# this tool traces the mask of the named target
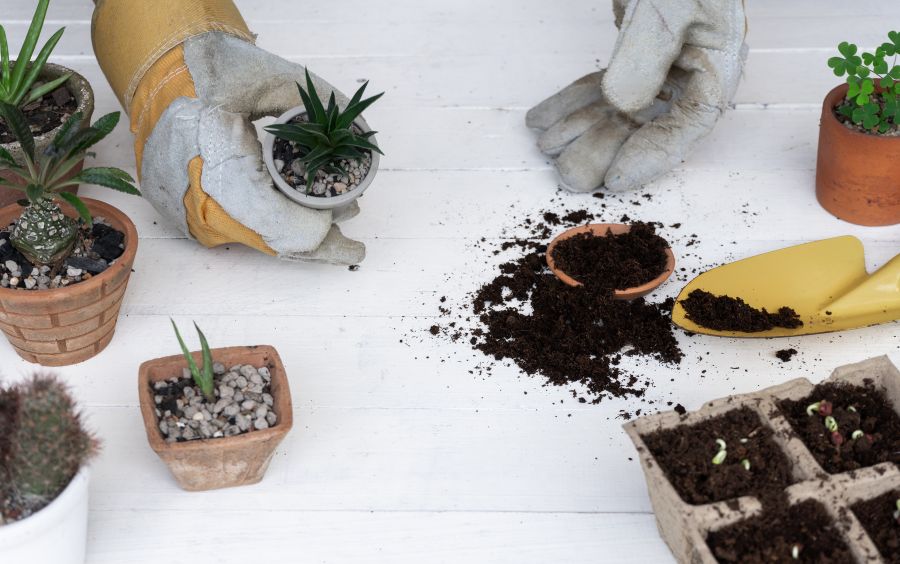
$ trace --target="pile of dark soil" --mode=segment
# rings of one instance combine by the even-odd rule
[[[719,562],[739,562],[743,564],[807,562],[845,564],[854,560],[831,517],[820,503],[809,500],[796,505],[771,507],[758,516],[708,534],[707,544]]]
[[[617,366],[623,354],[649,356],[668,363],[680,363],[682,353],[673,334],[669,315],[674,302],[670,299],[660,304],[647,303],[643,298],[631,301],[614,300],[611,288],[597,288],[587,285],[575,288],[565,285],[548,270],[545,260],[546,245],[527,242],[522,245],[528,253],[518,259],[501,265],[499,275],[474,293],[473,308],[483,326],[473,331],[472,345],[496,359],[511,359],[527,374],[544,376],[549,384],[564,386],[577,382],[585,385],[595,404],[605,396],[641,396],[645,392],[637,376],[626,374]]]
[[[680,302],[684,309],[688,319],[705,328],[722,331],[737,331],[750,333],[770,330],[776,327],[793,329],[803,326],[803,322],[799,318],[798,314],[791,307],[780,307],[777,313],[770,313],[765,309],[757,309],[750,306],[741,299],[728,296],[717,296],[705,291],[696,289]]]
[[[34,135],[38,136],[51,131],[66,121],[77,109],[77,102],[64,85],[39,99],[21,108]],[[0,120],[0,144],[15,142],[15,138],[2,120]]]
[[[900,491],[890,491],[876,498],[853,505],[851,509],[872,539],[885,561],[892,564],[900,564],[900,524],[894,515],[897,509],[897,501],[900,497]]]
[[[691,504],[703,504],[732,499],[746,495],[776,498],[781,496],[785,487],[792,483],[791,466],[785,455],[773,440],[771,429],[762,423],[756,412],[744,407],[693,425],[663,430],[641,437],[682,499]],[[712,462],[719,450],[717,439],[725,441],[727,455],[719,465]],[[749,469],[744,466],[743,460],[749,461]]]
[[[799,352],[793,348],[787,348],[789,349],[784,349],[776,351],[775,356],[783,362],[788,362]]]
[[[830,383],[818,385],[810,395],[797,401],[783,400],[780,404],[780,408],[795,431],[822,467],[829,473],[838,473],[868,467],[883,462],[900,463],[900,418],[882,390],[877,390],[870,381],[864,387]],[[830,402],[828,413],[808,415],[807,409],[811,404],[824,401]],[[825,427],[824,415],[829,415],[836,420],[839,439]],[[852,434],[859,429],[864,434],[853,439]]]
[[[651,281],[664,272],[666,268],[668,243],[655,233],[654,225],[640,222],[635,222],[628,233],[616,235],[607,232],[606,236],[598,236],[588,233],[579,234],[559,242],[554,248],[552,254],[556,267],[583,284],[596,288],[624,289],[639,286]]]

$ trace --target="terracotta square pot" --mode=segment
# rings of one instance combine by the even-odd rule
[[[785,489],[789,502],[794,504],[813,499],[822,504],[840,532],[846,545],[861,564],[883,562],[875,546],[856,518],[849,517],[849,506],[861,500],[871,499],[900,485],[900,470],[892,463],[886,462],[857,470],[835,474],[825,472],[792,428],[778,406],[783,399],[797,400],[808,395],[815,388],[809,380],[800,378],[753,393],[732,396],[711,401],[698,410],[682,416],[673,411],[642,417],[624,425],[625,431],[636,446],[660,533],[678,562],[696,564],[713,564],[717,561],[705,541],[709,533],[760,514],[762,507],[760,500],[750,495],[709,504],[692,505],[682,499],[645,443],[642,437],[656,431],[692,425],[745,406],[756,412],[762,423],[773,430],[773,439],[786,455],[791,465],[795,483]],[[870,379],[896,407],[900,405],[900,373],[887,357],[881,357],[837,368],[824,382],[842,382],[858,386]]]
[[[278,445],[292,427],[292,403],[288,379],[282,362],[275,348],[266,345],[211,349],[212,358],[228,367],[245,364],[268,367],[271,374],[271,393],[278,419],[274,426],[263,430],[255,430],[235,436],[167,443],[160,429],[151,383],[181,375],[187,364],[182,354],[147,361],[140,365],[138,379],[140,408],[150,446],[167,465],[181,487],[189,491],[199,491],[254,484],[262,479]],[[198,366],[202,366],[201,352],[195,350],[192,354]]]

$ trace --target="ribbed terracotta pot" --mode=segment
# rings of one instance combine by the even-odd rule
[[[94,95],[90,84],[84,77],[68,68],[47,62],[40,77],[43,81],[49,81],[68,73],[72,73],[71,77],[66,81],[65,86],[76,100],[77,104],[76,111],[81,111],[85,117],[84,121],[85,125],[90,122],[94,109]],[[23,192],[0,186],[0,208],[10,205],[23,198]],[[41,152],[46,148],[58,132],[62,125],[42,135],[35,137],[36,152]],[[0,146],[9,152],[18,163],[24,164],[23,153],[18,142],[1,144]],[[21,179],[8,171],[0,170],[0,177],[13,183],[22,184]],[[83,159],[64,177],[70,178],[81,171],[83,167]],[[77,193],[77,187],[72,187],[69,191]]]
[[[834,109],[846,95],[848,84],[842,84],[831,91],[825,99],[821,117],[816,174],[816,193],[818,201],[828,211],[840,219],[856,224],[870,226],[882,226],[900,223],[900,137],[868,134],[848,128],[838,121],[834,114]]]
[[[125,234],[125,251],[107,270],[87,280],[64,288],[41,290],[0,288],[0,328],[19,355],[27,361],[47,366],[62,366],[84,361],[96,355],[107,346],[113,337],[119,310],[131,272],[138,244],[136,227],[126,215],[111,205],[88,198],[82,198],[93,215],[106,218],[113,227]],[[0,225],[7,226],[21,215],[23,208],[16,204],[0,209]],[[77,217],[75,210],[66,204],[63,209],[68,216]]]
[[[181,487],[189,491],[200,491],[254,484],[264,477],[276,448],[293,425],[291,392],[284,367],[275,348],[267,345],[211,349],[212,359],[228,367],[247,364],[257,367],[268,366],[271,376],[270,392],[273,397],[277,421],[272,427],[262,430],[255,430],[235,436],[167,443],[159,428],[152,383],[181,375],[187,364],[182,354],[146,361],[140,366],[138,382],[140,407],[148,440],[151,447],[166,464]],[[191,353],[198,366],[202,366],[201,351]]]

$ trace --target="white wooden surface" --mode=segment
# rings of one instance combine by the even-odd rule
[[[304,2],[285,0],[237,0],[263,47],[313,68],[347,92],[365,77],[388,95],[367,114],[387,154],[375,185],[362,202],[363,214],[345,226],[346,234],[366,241],[370,255],[357,273],[334,267],[285,264],[237,247],[203,250],[167,225],[146,202],[90,187],[85,193],[115,203],[135,220],[142,240],[115,339],[100,357],[59,371],[74,388],[105,447],[93,468],[89,563],[390,562],[669,562],[669,552],[657,535],[640,470],[616,416],[621,409],[649,408],[636,400],[577,405],[565,390],[544,388],[505,365],[486,378],[468,372],[486,358],[426,334],[443,294],[456,303],[491,275],[499,258],[472,249],[477,239],[508,237],[516,218],[549,207],[551,197],[570,207],[600,208],[590,196],[557,195],[555,174],[524,125],[525,109],[607,60],[615,38],[608,1],[419,0]],[[702,243],[675,251],[689,270],[812,239],[851,233],[865,240],[871,269],[900,251],[900,227],[859,228],[834,220],[815,203],[813,185],[819,105],[835,79],[823,63],[841,39],[874,47],[900,15],[900,4],[892,0],[753,0],[748,3],[751,52],[734,109],[684,165],[643,191],[654,195],[639,208],[608,199],[608,213],[685,225],[671,236],[696,233]],[[261,485],[191,495],[180,491],[146,443],[137,407],[136,376],[140,361],[177,352],[168,322],[169,315],[184,324],[195,318],[216,346],[268,343],[280,349],[291,379],[297,421]],[[837,334],[776,341],[678,337],[687,355],[681,367],[634,366],[656,382],[647,400],[680,402],[690,409],[730,392],[746,392],[800,375],[819,381],[838,365],[885,353],[900,364],[900,327],[897,323]],[[119,109],[91,53],[89,0],[53,0],[47,28],[68,27],[53,59],[84,73],[96,88],[98,114]],[[98,162],[134,169],[130,135],[123,125],[98,150]],[[0,0],[0,17],[16,45],[23,37],[34,2]],[[34,369],[1,343],[2,376],[15,379]],[[789,345],[801,350],[794,362],[781,364],[772,353]],[[674,295],[680,284],[670,283],[659,294]]]

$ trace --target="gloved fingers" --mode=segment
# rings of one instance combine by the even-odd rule
[[[697,8],[695,0],[632,0],[626,10],[615,48],[602,83],[604,95],[618,109],[627,113],[635,112],[650,105],[659,92],[669,73],[670,68],[682,51],[685,33],[694,21]]]
[[[538,140],[538,147],[545,154],[552,156],[557,156],[564,150],[567,145],[583,134],[595,124],[607,120],[614,111],[609,105],[602,101],[591,104],[576,111],[560,120],[540,134]]]
[[[529,110],[526,116],[526,123],[528,127],[543,130],[548,128],[567,116],[580,109],[603,99],[603,92],[601,87],[604,71],[601,70],[587,75],[577,80],[552,96],[543,101]]]
[[[564,187],[574,192],[588,192],[596,190],[602,185],[608,169],[622,145],[637,128],[637,124],[620,115],[613,114],[609,118],[598,123],[566,147],[557,160],[556,165]]]
[[[311,251],[281,254],[280,258],[296,261],[323,263],[341,265],[355,265],[363,261],[365,257],[365,247],[364,243],[350,239],[344,236],[337,225],[332,225],[324,240],[317,248]]]
[[[286,60],[236,37],[218,32],[211,32],[188,39],[184,45],[184,58],[193,78],[198,96],[210,106],[222,108],[229,112],[249,114],[251,121],[266,116],[277,116],[291,108],[301,104],[297,86],[298,81],[306,90],[305,70],[303,66]],[[311,72],[314,87],[324,104],[333,92],[337,103],[343,107],[348,103],[347,97],[327,82]]]
[[[604,184],[612,191],[622,191],[637,188],[653,180],[680,164],[700,139],[711,131],[724,109],[708,100],[720,97],[714,93],[722,89],[714,73],[698,71],[691,73],[690,78],[685,85],[683,94],[674,101],[670,110],[638,129],[624,144],[606,174]]]

